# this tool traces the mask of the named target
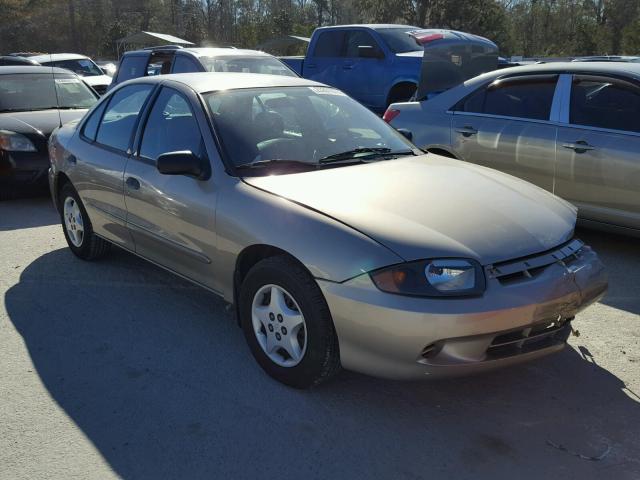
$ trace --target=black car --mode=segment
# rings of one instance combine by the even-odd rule
[[[0,71],[0,198],[13,196],[27,187],[46,188],[49,164],[47,142],[52,131],[64,123],[80,119],[88,109],[97,101],[98,97],[79,77],[67,70],[57,68],[33,66],[1,66]]]

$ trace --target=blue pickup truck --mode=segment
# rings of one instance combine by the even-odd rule
[[[423,30],[414,26],[386,24],[369,24],[323,27],[316,29],[311,37],[306,57],[285,57],[280,59],[301,76],[337,87],[376,112],[383,113],[389,104],[410,99],[416,91],[423,68],[423,56],[431,44],[438,45],[445,43],[451,44],[448,61],[455,63],[465,52],[485,48],[494,50],[497,66],[497,47],[491,42],[481,37],[465,33],[448,30]]]

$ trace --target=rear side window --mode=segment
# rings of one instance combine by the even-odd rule
[[[118,69],[117,82],[120,83],[130,79],[142,77],[146,75],[147,58],[146,56],[132,55],[133,56],[124,57]]]
[[[334,31],[327,31],[320,34],[316,43],[314,56],[321,57],[339,57],[343,56],[343,48],[345,33],[344,31],[336,30]]]
[[[558,77],[557,75],[539,75],[537,76],[524,76],[497,80],[487,87],[482,88],[456,105],[455,110],[459,111],[538,120],[549,120],[551,107]]]
[[[126,151],[128,147],[132,135],[140,112],[148,96],[152,89],[151,85],[140,84],[127,86],[116,92],[111,98],[100,123],[97,134],[96,141],[100,144],[114,148],[121,151]]]
[[[103,112],[106,106],[107,102],[103,102],[96,110],[92,112],[89,118],[85,124],[83,128],[82,134],[87,138],[93,141],[95,141],[99,123]]]
[[[155,160],[162,154],[171,152],[188,150],[198,156],[202,156],[204,148],[202,139],[197,122],[187,100],[181,94],[170,88],[165,87],[157,98],[148,118],[145,128],[140,149],[140,155],[150,159]]]
[[[183,55],[177,55],[175,58],[173,68],[173,73],[181,73],[198,72],[202,70],[196,62],[192,59]]]
[[[640,134],[640,89],[637,85],[624,80],[607,77],[583,75],[575,75],[572,84],[570,106],[570,124],[588,126],[602,128],[636,132]]]

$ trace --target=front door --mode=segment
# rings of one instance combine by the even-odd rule
[[[559,128],[557,148],[558,163],[555,193],[578,206],[581,218],[633,228],[640,228],[640,88],[634,81],[598,75],[574,75],[572,82],[569,109],[569,125]]]
[[[558,75],[527,75],[496,80],[488,86],[482,87],[459,103],[454,108],[451,137],[453,149],[463,160],[499,170],[535,184],[552,192],[555,166],[555,142],[557,127],[550,120]]]
[[[186,175],[166,175],[159,172],[156,166],[157,158],[164,153],[180,151],[190,151],[208,162],[200,126],[205,121],[201,111],[194,109],[198,102],[185,94],[165,85],[155,100],[140,136],[139,148],[127,164],[124,176],[127,212],[127,224],[135,241],[136,252],[147,259],[209,287],[213,285],[212,261],[214,257],[216,244],[215,223],[216,193],[212,179],[200,179]]]

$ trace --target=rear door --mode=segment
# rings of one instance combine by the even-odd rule
[[[634,228],[640,228],[640,86],[635,80],[612,76],[579,74],[572,77],[567,125],[560,128],[558,134],[558,163],[556,185],[556,194],[576,204],[579,208],[579,214],[582,218]]]
[[[153,85],[143,84],[136,84],[123,87],[95,109],[82,127],[76,146],[73,150],[75,163],[73,183],[82,199],[91,220],[94,231],[100,235],[130,250],[134,249],[131,237],[126,227],[126,209],[124,201],[123,178],[126,163],[131,152],[130,145],[142,110],[153,89]]]
[[[127,209],[127,224],[135,241],[136,252],[146,258],[202,284],[212,287],[214,278],[211,264],[215,254],[215,220],[216,192],[212,179],[201,180],[187,175],[164,175],[157,170],[156,163],[158,157],[164,153],[189,150],[207,163],[209,157],[206,151],[202,134],[208,128],[203,112],[194,94],[164,86],[156,98],[140,131],[139,147],[127,164],[125,174],[125,198]]]
[[[552,121],[557,109],[554,105],[558,75],[526,75],[495,80],[491,84],[482,87],[453,107],[451,140],[453,149],[463,160],[496,169],[518,177],[535,184],[552,192],[554,185],[556,124]]]

